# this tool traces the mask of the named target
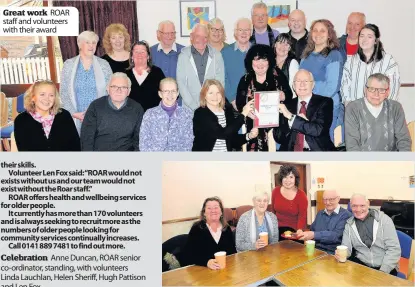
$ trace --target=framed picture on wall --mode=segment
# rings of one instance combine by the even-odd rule
[[[297,8],[297,0],[262,0],[268,7],[268,24],[272,27],[270,28],[276,29],[281,32],[289,32],[288,21],[288,17],[291,12]]]
[[[180,0],[180,27],[181,37],[189,37],[192,30],[194,26],[198,23],[207,25],[210,20],[216,17],[216,4],[214,0],[205,1],[201,1],[195,0],[197,1]]]

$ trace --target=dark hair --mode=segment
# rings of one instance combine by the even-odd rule
[[[246,72],[247,73],[252,75],[255,74],[255,73],[252,66],[252,61],[255,59],[265,59],[268,61],[269,65],[267,72],[267,74],[271,73],[271,75],[276,64],[275,54],[273,50],[270,46],[262,44],[255,44],[249,49],[247,53],[244,61]]]
[[[222,225],[222,229],[225,230],[228,226],[228,224],[225,219],[224,214],[224,209],[223,204],[220,198],[215,196],[216,197],[212,197],[206,198],[202,206],[199,217],[199,221],[195,222],[194,225],[198,225],[202,228],[205,224],[206,225],[205,211],[207,202],[211,201],[215,201],[218,202],[221,210],[222,216],[221,214],[220,221]],[[204,223],[204,225],[201,224]]]
[[[141,40],[142,41],[137,41],[132,44],[130,52],[130,56],[129,61],[130,65],[127,70],[129,70],[133,69],[135,65],[133,61],[133,51],[135,47],[135,46],[140,45],[145,47],[149,58],[148,57],[147,65],[149,70],[147,71],[150,72],[153,65],[152,63],[152,59],[151,55],[150,48],[149,44],[145,41]]]
[[[374,24],[366,24],[359,33],[359,43],[358,52],[357,52],[361,60],[362,61],[366,63],[370,63],[374,61],[376,62],[381,60],[383,57],[384,51],[382,42],[380,40],[380,32],[378,26]],[[375,38],[376,38],[374,46],[374,51],[370,58],[371,59],[366,59],[366,57],[361,47],[360,46],[360,35],[363,29],[368,29],[374,32]]]
[[[323,50],[319,53],[325,57],[327,57],[332,50],[335,49],[339,49],[340,47],[339,41],[337,37],[336,32],[332,23],[332,22],[326,19],[318,19],[320,20],[315,20],[312,24],[310,28],[310,31],[311,35],[309,35],[307,42],[307,44],[302,54],[301,58],[306,58],[313,52],[315,48],[315,44],[312,38],[312,33],[314,27],[317,23],[321,23],[327,28],[328,32],[328,40],[327,47],[323,49]]]
[[[281,166],[279,171],[278,174],[278,178],[280,182],[280,184],[282,184],[282,180],[290,174],[292,173],[295,177],[295,186],[297,187],[299,186],[300,176],[299,178],[299,173],[295,166],[291,165],[285,165]]]
[[[293,48],[293,44],[292,37],[287,33],[280,33],[275,40],[272,48],[275,54],[276,54],[275,50],[277,42],[278,43],[287,43],[290,47],[290,51],[289,49],[287,58],[295,58],[295,54]]]

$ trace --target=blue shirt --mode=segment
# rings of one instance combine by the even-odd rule
[[[180,45],[181,44],[174,43],[171,51],[167,54],[165,54],[160,44],[153,45],[151,48],[151,55],[153,64],[159,67],[163,72],[166,77],[171,77],[176,79],[176,71],[177,67],[178,57],[181,51],[184,46]]]
[[[93,65],[90,66],[89,70],[85,70],[83,66],[81,61],[79,61],[75,77],[74,83],[74,87],[76,98],[77,108],[77,112],[83,112],[87,110],[91,102],[97,98],[97,92],[94,72]]]

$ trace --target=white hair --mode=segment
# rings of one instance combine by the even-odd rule
[[[113,79],[120,78],[122,79],[126,79],[128,84],[128,88],[130,89],[132,85],[132,83],[129,77],[124,73],[120,72],[115,72],[117,73],[112,74],[109,81],[108,80],[107,88],[109,87]]]
[[[348,17],[352,16],[353,15],[360,16],[362,19],[364,23],[365,26],[366,22],[366,15],[364,13],[360,12],[353,12],[351,13],[350,13]]]
[[[95,41],[97,44],[99,40],[99,37],[95,32],[91,31],[85,31],[80,34],[79,34],[77,38],[77,44],[79,49],[81,44],[81,43],[87,41]]]
[[[253,5],[251,11],[251,15],[253,15],[254,9],[263,8],[267,10],[268,9],[267,5],[263,2],[258,2],[254,4]]]
[[[175,26],[173,22],[169,20],[165,20],[165,21],[160,22],[158,26],[158,30],[161,31],[162,31],[162,28],[166,25],[172,25],[174,28]]]
[[[309,74],[310,77],[313,82],[314,80],[313,74],[309,71],[304,69],[299,69],[294,77],[295,80],[297,74],[301,72],[307,72],[305,73]]]
[[[193,33],[198,29],[200,28],[205,30],[206,34],[208,35],[209,33],[208,28],[207,26],[203,24],[197,23],[197,25],[196,23],[192,29],[192,33]]]
[[[367,196],[363,194],[359,193],[355,193],[351,196],[350,201],[351,201],[356,197],[363,197],[365,201],[368,201]]]
[[[249,23],[251,30],[252,33],[252,21],[248,18],[240,18],[235,22],[234,29],[235,30],[239,29],[238,28],[239,23],[244,22],[245,22]]]
[[[259,197],[261,197],[266,196],[268,199],[268,203],[270,199],[268,192],[264,191],[260,192],[255,193],[252,199],[254,201]]]

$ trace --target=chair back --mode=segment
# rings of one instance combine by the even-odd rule
[[[234,216],[233,212],[231,208],[224,208],[224,217],[226,222],[231,226],[235,226],[234,217]]]
[[[410,258],[412,243],[412,238],[404,232],[398,230],[396,231],[397,233],[401,249],[401,257],[409,259]]]
[[[5,94],[2,92],[0,92],[0,127],[2,127],[8,124],[9,113],[8,106],[8,101]]]
[[[347,208],[348,211],[351,212],[352,212],[350,201],[349,202]]]
[[[239,219],[243,213],[244,213],[252,209],[254,207],[251,205],[242,205],[244,206],[240,206],[236,208],[236,218],[238,222],[239,220]]]

